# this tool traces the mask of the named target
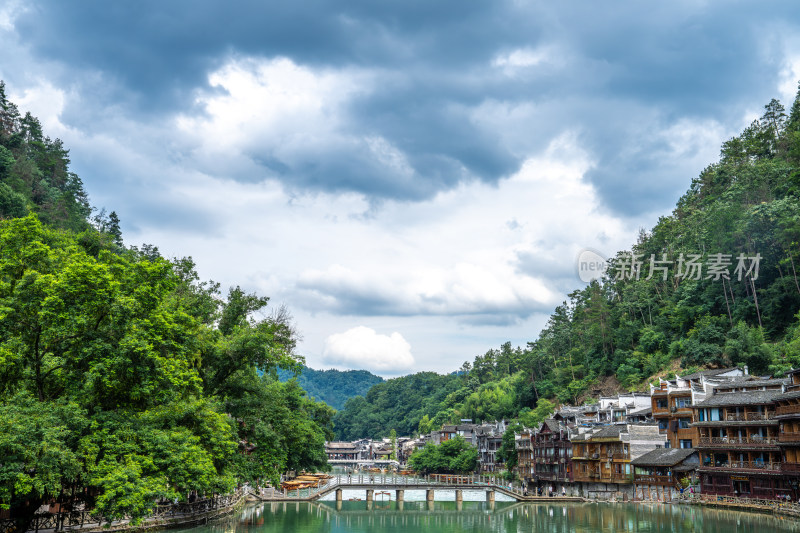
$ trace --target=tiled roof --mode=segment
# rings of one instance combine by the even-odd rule
[[[782,378],[780,379],[761,379],[739,380],[723,383],[714,386],[715,389],[723,390],[727,389],[743,387],[772,386],[785,384],[789,383],[787,379]]]
[[[351,449],[356,450],[359,448],[355,444],[348,442],[329,442],[324,445],[328,449],[345,449],[349,450]]]
[[[701,402],[694,405],[697,407],[732,406],[765,404],[770,402],[783,394],[778,390],[768,390],[766,391],[756,391],[719,393],[713,395]]]
[[[657,448],[631,461],[631,464],[639,466],[673,466],[683,461],[692,454],[698,451],[694,449],[670,448]]]
[[[702,376],[709,377],[715,376],[738,369],[735,367],[731,367],[733,368],[715,369],[702,371],[687,375],[683,376],[679,376],[684,380],[688,380],[697,379]]]
[[[796,390],[798,391],[793,391],[787,392],[776,397],[775,399],[778,400],[786,400],[798,398],[800,397],[800,390]]]
[[[627,427],[624,425],[614,425],[603,428],[592,435],[592,439],[599,438],[612,438],[619,437],[620,433],[627,432]]]
[[[545,421],[544,419],[544,425],[552,432],[557,433],[561,430],[560,426],[558,422],[552,419],[546,419]]]

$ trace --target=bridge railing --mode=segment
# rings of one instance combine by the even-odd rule
[[[356,485],[360,486],[367,485],[384,486],[382,485],[401,486],[421,485],[440,486],[500,486],[504,488],[508,486],[497,484],[492,477],[477,474],[467,475],[446,475],[432,474],[421,476],[402,476],[393,474],[363,473],[356,474],[337,474],[332,480],[338,485]]]
[[[392,474],[383,474],[359,473],[357,474],[338,474],[325,485],[313,491],[310,495],[331,491],[334,487],[362,486],[389,487],[405,487],[421,489],[440,487],[445,487],[449,488],[458,487],[481,489],[498,489],[515,495],[521,498],[525,496],[520,488],[501,482],[492,477],[478,474],[464,475],[443,475],[433,474],[421,476],[403,476]]]

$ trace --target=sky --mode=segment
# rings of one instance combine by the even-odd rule
[[[118,213],[126,245],[155,244],[166,257],[193,257],[201,277],[270,297],[270,306],[286,305],[302,338],[297,349],[312,368],[366,369],[386,377],[426,370],[448,372],[507,341],[518,347],[536,339],[555,306],[583,284],[576,271],[576,256],[586,248],[610,256],[634,243],[638,233],[669,213],[701,169],[718,159],[720,145],[760,116],[771,97],[791,105],[800,75],[800,5],[795,2],[618,2],[354,0],[253,1],[80,1],[0,0],[0,76],[12,101],[41,119],[48,136],[62,138],[94,206]]]

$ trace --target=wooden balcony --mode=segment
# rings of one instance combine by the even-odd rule
[[[614,453],[609,455],[609,458],[616,461],[617,460],[630,460],[631,458],[629,453],[625,453],[619,452],[618,453]]]
[[[701,436],[699,439],[699,447],[730,448],[735,447],[749,447],[753,448],[777,446],[778,439],[774,437],[760,437],[756,436],[750,437],[705,437]]]
[[[605,479],[613,483],[632,483],[635,475],[631,474],[614,473],[609,476],[606,476]]]
[[[600,479],[600,475],[599,471],[595,470],[591,470],[586,472],[580,472],[574,471],[573,476],[575,481],[596,481]]]
[[[779,434],[778,441],[781,443],[800,443],[800,432],[785,432]]]
[[[796,474],[800,474],[800,463],[784,462],[786,463],[781,463],[781,469],[783,472]]]
[[[668,486],[672,486],[676,483],[672,476],[660,475],[640,475],[638,474],[634,476],[635,483],[640,484],[661,485]]]
[[[769,420],[773,419],[775,415],[775,411],[768,411],[761,413],[756,412],[738,413],[734,413],[726,414],[725,419],[727,421],[750,421]]]
[[[782,470],[783,463],[775,462],[753,461],[732,461],[728,463],[717,464],[707,463],[701,465],[701,468],[725,471],[738,470],[778,471]]]
[[[538,440],[533,442],[533,449],[561,448],[567,448],[572,447],[572,443],[567,440],[561,440],[539,441]]]
[[[777,407],[775,414],[777,415],[800,414],[800,404],[793,405],[789,405],[781,406]]]
[[[542,473],[536,472],[536,476],[539,480],[548,481],[559,481],[566,482],[570,481],[568,473],[558,473],[548,472]]]

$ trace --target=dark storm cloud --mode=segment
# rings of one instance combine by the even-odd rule
[[[82,96],[79,107],[66,108],[64,118],[71,125],[92,124],[90,107],[115,106],[126,117],[152,124],[180,113],[202,113],[193,107],[196,94],[216,91],[208,85],[208,74],[233,57],[286,58],[312,68],[356,68],[374,71],[379,85],[346,107],[347,134],[356,137],[379,136],[401,151],[414,173],[400,177],[357,145],[345,147],[334,144],[311,151],[303,164],[272,157],[268,150],[246,154],[270,175],[296,189],[361,192],[371,199],[423,200],[469,179],[494,183],[515,172],[525,158],[541,152],[553,138],[567,130],[575,131],[595,165],[588,175],[608,207],[627,216],[669,207],[697,171],[656,134],[683,119],[736,124],[744,109],[773,97],[783,58],[778,28],[790,33],[800,7],[791,1],[771,4],[672,2],[667,3],[525,2],[398,1],[206,2],[184,0],[128,2],[38,2],[15,21],[15,31],[35,56],[69,66],[60,82]],[[475,123],[473,112],[486,102],[539,106],[526,126],[499,124],[493,129]],[[551,45],[554,55],[544,64],[509,72],[491,66],[493,59],[518,49],[534,50]]]
[[[445,55],[451,66],[465,65],[491,53],[498,39],[484,23],[502,14],[498,4],[487,2],[464,3],[455,0],[440,2],[329,2],[322,0],[309,0],[302,2],[218,2],[187,0],[170,1],[110,2],[96,0],[72,4],[56,1],[43,1],[24,12],[15,25],[23,41],[29,44],[38,55],[67,63],[77,68],[101,71],[132,94],[143,109],[173,108],[183,106],[192,90],[205,84],[207,73],[230,54],[247,54],[267,57],[286,56],[300,63],[315,65],[389,65],[401,63],[415,63],[426,57],[438,63]]]

